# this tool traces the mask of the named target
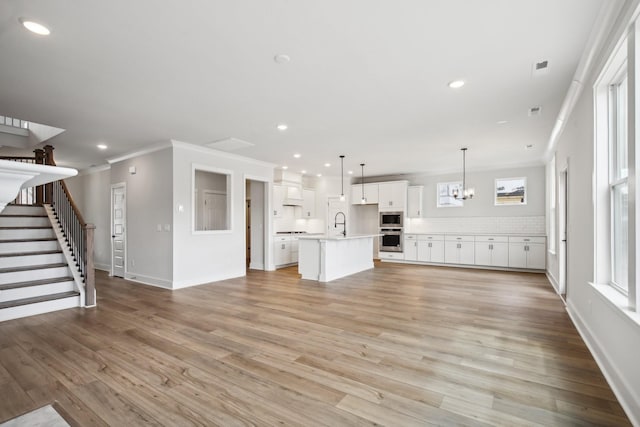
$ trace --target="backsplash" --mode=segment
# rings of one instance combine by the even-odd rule
[[[410,219],[405,229],[405,233],[450,233],[523,234],[545,234],[545,216],[517,216],[515,217],[463,217],[441,218],[418,218]]]

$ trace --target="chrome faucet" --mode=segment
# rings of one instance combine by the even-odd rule
[[[339,211],[335,216],[334,221],[334,228],[337,228],[337,225],[343,225],[343,230],[341,234],[345,237],[346,237],[346,216],[343,212]],[[338,215],[340,215],[341,213],[343,217],[343,221],[342,223],[338,223],[337,221]]]

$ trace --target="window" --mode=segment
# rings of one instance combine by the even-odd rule
[[[630,178],[636,176],[635,163],[635,150],[630,150],[630,144],[635,142],[630,137],[630,129],[636,134],[640,131],[635,116],[629,113],[629,105],[637,104],[636,95],[630,88],[636,87],[635,76],[627,71],[634,68],[631,63],[636,55],[628,55],[628,50],[638,43],[628,43],[628,38],[638,38],[633,24],[626,37],[619,43],[594,85],[595,121],[595,139],[594,154],[595,174],[594,187],[595,209],[595,230],[594,241],[595,251],[594,274],[594,286],[607,298],[623,310],[636,311],[639,304],[638,297],[638,267],[633,256],[639,248],[634,232],[640,225],[637,221],[636,207],[637,191]]]
[[[625,68],[623,75],[618,77],[609,87],[609,156],[610,162],[609,183],[611,198],[611,257],[612,271],[611,284],[618,288],[626,294],[628,290],[628,250],[629,242],[628,237],[629,231],[628,222],[629,218],[628,211],[628,164],[627,157],[628,149],[627,127],[628,123],[627,116],[627,77]]]
[[[548,176],[549,178],[549,225],[548,237],[549,241],[549,251],[554,254],[556,250],[556,223],[557,219],[556,200],[556,157],[554,155],[550,163]]]
[[[231,188],[232,176],[231,172],[217,169],[206,166],[201,166],[193,165],[192,187],[193,201],[193,233],[202,234],[222,232],[227,232],[232,229],[231,198]]]
[[[503,178],[495,180],[495,205],[526,205],[526,177],[520,177],[518,178]]]

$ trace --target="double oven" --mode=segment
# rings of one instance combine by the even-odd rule
[[[380,237],[379,251],[384,252],[402,252],[403,250],[402,243],[403,245],[403,224],[404,212],[380,212],[380,220],[379,224],[381,237]]]

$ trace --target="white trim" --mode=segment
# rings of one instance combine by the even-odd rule
[[[271,163],[262,161],[247,157],[218,150],[204,146],[196,145],[172,139],[170,142],[171,146],[207,154],[210,154],[227,159],[239,161],[265,167],[274,168],[278,165]]]
[[[89,175],[112,169],[110,164],[103,164],[105,165],[100,165],[91,167],[83,170],[79,172],[77,176],[82,176]]]
[[[233,205],[234,201],[233,188],[234,178],[233,180],[234,171],[227,169],[219,168],[214,166],[196,163],[192,163],[191,180],[192,197],[191,206],[192,215],[191,222],[191,235],[198,235],[230,234],[234,232],[234,210]],[[220,230],[196,230],[196,198],[195,191],[197,190],[195,184],[195,174],[197,170],[225,175],[226,177],[227,213],[228,224],[226,229]],[[208,191],[212,192],[212,190],[202,190],[204,191]]]
[[[107,159],[107,162],[110,164],[116,163],[133,158],[141,156],[173,147],[171,141],[168,142],[164,142],[144,147],[138,150],[127,153],[118,157]]]
[[[125,272],[125,279],[131,281],[142,284],[172,290],[170,289],[174,289],[171,281],[164,279],[154,277],[150,276],[141,275],[136,273],[130,272]]]
[[[109,273],[111,269],[111,266],[108,264],[94,263],[94,268],[98,270],[104,271]]]
[[[210,276],[204,277],[197,279],[191,279],[185,280],[173,281],[173,289],[175,290],[190,287],[211,284],[214,282],[242,277],[246,276],[246,272],[243,267],[241,274],[237,274],[231,275],[227,274],[216,276]]]
[[[640,418],[637,418],[640,413],[640,396],[635,396],[631,388],[627,383],[625,379],[626,378],[614,364],[606,352],[606,348],[602,346],[594,334],[592,333],[574,305],[573,300],[569,300],[566,307],[567,312],[578,332],[587,346],[608,383],[632,424],[637,426],[640,425]]]
[[[556,279],[549,270],[545,270],[547,271],[545,273],[547,278],[551,284],[557,294],[560,295],[559,286],[558,282]]]
[[[243,174],[243,201],[246,201],[247,196],[246,191],[246,184],[247,180],[262,182],[264,185],[264,192],[263,197],[264,201],[263,212],[264,231],[263,242],[263,263],[260,267],[252,261],[250,263],[249,268],[267,271],[276,269],[273,263],[273,256],[272,252],[273,244],[272,240],[273,236],[272,229],[273,222],[271,214],[272,196],[272,190],[273,181],[272,177],[266,177],[248,174]],[[244,229],[246,234],[246,224],[244,224]],[[244,216],[246,222],[246,212]]]

